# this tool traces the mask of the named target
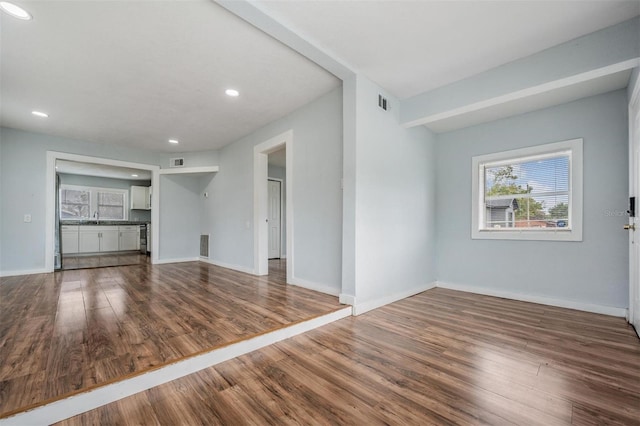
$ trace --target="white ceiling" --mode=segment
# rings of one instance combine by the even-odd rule
[[[91,176],[131,180],[151,180],[151,172],[147,170],[143,170],[99,164],[79,162],[64,160],[56,160],[56,172],[69,174]],[[135,174],[136,176],[131,176]]]
[[[325,50],[345,62],[401,99],[407,98],[476,74],[634,17],[640,13],[640,1],[579,1],[574,0],[534,1],[408,1],[400,0],[374,1],[344,0],[286,1],[260,0],[260,6],[276,19]]]
[[[219,148],[296,109],[338,86],[341,81],[321,68],[214,3],[206,0],[170,1],[17,1],[33,15],[33,21],[20,21],[0,12],[1,64],[0,96],[2,100],[0,123],[4,126],[85,140],[167,152],[195,151]],[[240,98],[230,98],[223,94],[230,86],[240,91]],[[32,109],[50,113],[48,120],[31,116]],[[179,139],[180,145],[168,144],[170,138]]]
[[[18,1],[34,15],[33,21],[20,21],[0,13],[0,96],[1,100],[0,125],[84,140],[166,152],[196,151],[220,148],[283,116],[340,85],[339,79],[209,0],[137,1]],[[327,0],[270,1],[260,1],[259,6],[286,26],[402,99],[433,89],[623,21],[640,14],[640,1],[455,1],[381,1]],[[475,122],[481,115],[442,124],[444,130]],[[229,86],[238,89],[242,96],[230,99],[223,94]],[[50,113],[49,119],[40,119],[29,114],[34,109]],[[499,118],[496,111],[486,111],[484,120]],[[182,141],[177,145],[168,144],[169,137]],[[533,106],[550,102],[537,99]],[[519,112],[532,108],[518,105]]]

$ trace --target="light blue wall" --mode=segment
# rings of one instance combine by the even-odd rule
[[[628,83],[627,92],[628,98],[630,101],[633,93],[633,92],[638,84],[640,84],[640,67],[637,67],[633,69],[632,74],[630,77],[629,84]]]
[[[281,254],[286,257],[286,189],[286,169],[281,167],[274,166],[270,164],[268,166],[268,177],[271,178],[282,179],[281,188],[282,205],[283,207],[281,213],[282,220],[281,221],[283,225],[281,228]]]
[[[625,215],[612,215],[606,212],[623,212],[627,209],[628,174],[627,97],[624,89],[567,104],[444,134],[438,135],[437,154],[437,212],[438,234],[437,259],[438,281],[524,295],[537,296],[615,307],[627,308],[628,303],[628,234],[622,228],[627,219]],[[471,240],[471,156],[566,140],[584,138],[584,183],[583,242]]]
[[[201,211],[200,198],[200,177],[189,175],[160,175],[160,204],[159,211],[160,231],[159,260],[172,260],[193,259],[199,257]]]
[[[292,128],[294,142],[293,159],[293,194],[286,194],[293,201],[295,208],[294,224],[295,278],[339,292],[341,280],[342,195],[340,185],[342,170],[342,98],[341,89],[336,89],[291,114],[264,127],[250,135],[220,150],[220,170],[205,188],[211,196],[202,202],[203,208],[202,231],[211,234],[211,259],[222,264],[253,270],[253,147]]]
[[[399,125],[398,100],[388,95],[379,87],[367,79],[357,77],[355,92],[355,154],[352,174],[355,179],[355,295],[357,304],[417,290],[434,282],[436,278],[435,252],[435,137],[424,127],[405,129]],[[388,99],[390,109],[385,111],[378,107],[378,97],[380,93]]]
[[[149,164],[160,164],[160,155],[152,152],[137,150],[111,145],[97,144],[36,133],[26,132],[8,128],[0,128],[0,186],[2,194],[0,198],[0,209],[2,213],[0,251],[0,271],[38,270],[45,267],[45,218],[46,154],[47,150]],[[32,223],[23,223],[23,214],[32,214]]]
[[[127,201],[128,205],[130,205],[131,195],[131,186],[151,186],[151,181],[130,180],[109,178],[58,173],[61,184],[74,185],[81,185],[99,188],[107,188],[124,189],[128,190]],[[151,214],[150,210],[133,210],[129,209],[128,220],[133,221],[149,222],[151,219]]]
[[[219,159],[219,150],[207,150],[209,151],[186,152],[178,152],[169,154],[165,153],[161,154],[160,168],[170,168],[170,158],[184,158],[184,167],[191,167],[214,166],[218,165]]]

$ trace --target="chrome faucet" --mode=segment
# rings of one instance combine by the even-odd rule
[[[99,224],[99,212],[97,211],[94,212],[94,217],[96,220],[96,224]]]

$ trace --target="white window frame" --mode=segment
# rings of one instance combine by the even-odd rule
[[[90,192],[90,217],[86,219],[59,218],[61,219],[59,220],[79,222],[96,220],[93,216],[98,209],[98,192],[110,192],[123,194],[124,198],[124,206],[123,204],[124,215],[124,219],[106,219],[100,218],[100,220],[111,221],[127,221],[129,217],[129,209],[128,198],[129,190],[127,189],[96,187],[78,185],[60,184],[60,192],[64,189],[86,191]]]
[[[521,240],[571,241],[582,241],[583,213],[583,140],[580,138],[559,142],[472,157],[472,239]],[[540,228],[536,229],[524,228],[483,229],[481,226],[485,212],[484,205],[485,178],[484,169],[485,165],[498,162],[506,162],[532,156],[547,155],[570,150],[569,165],[569,220],[570,228]]]

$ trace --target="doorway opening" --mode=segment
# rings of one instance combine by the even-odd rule
[[[147,230],[151,222],[151,171],[145,170],[58,159],[55,164],[56,174],[56,207],[55,270],[83,269],[110,266],[120,266],[146,263],[150,250],[147,244]]]
[[[127,254],[139,253],[143,244],[141,230],[128,222],[158,223],[159,213],[158,196],[149,197],[144,209],[146,213],[134,211],[132,201],[139,201],[137,194],[131,194],[131,185],[121,188],[115,188],[106,184],[106,179],[114,179],[116,173],[128,175],[126,181],[132,182],[143,174],[148,178],[149,188],[158,186],[159,166],[49,151],[47,155],[46,194],[46,230],[45,263],[46,270],[51,272],[63,266],[63,249],[69,256],[69,268],[79,267],[84,262],[88,267],[97,266],[112,266],[114,262],[131,261],[120,256],[120,246],[130,249]],[[149,240],[151,263],[157,263],[158,233],[156,227],[148,227],[151,233],[145,233],[145,246]],[[83,259],[84,254],[95,257],[91,259]],[[99,176],[106,173],[112,173],[111,177]],[[110,255],[104,259],[96,255]],[[135,259],[146,259],[146,254]],[[118,256],[110,256],[118,251]],[[77,179],[86,179],[84,183]],[[62,193],[65,187],[68,193]]]
[[[264,142],[254,147],[254,274],[259,275],[269,275],[269,263],[277,262],[276,268],[282,267],[286,262],[286,282],[291,284],[294,269],[293,230],[293,208],[292,195],[293,181],[292,172],[293,150],[293,132],[289,131]]]

